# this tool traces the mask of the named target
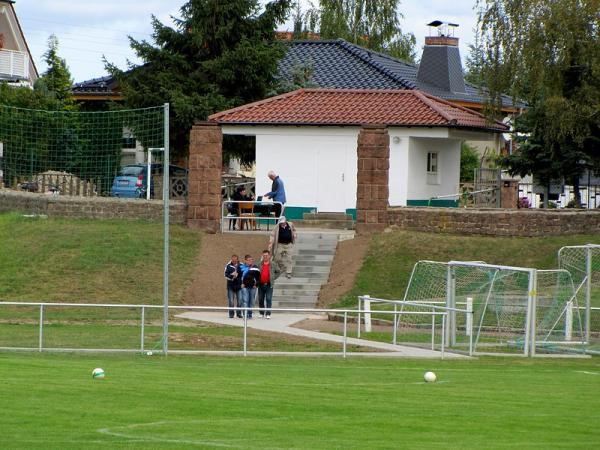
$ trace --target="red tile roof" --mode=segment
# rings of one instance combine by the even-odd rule
[[[412,126],[468,128],[502,132],[509,130],[504,124],[490,120],[478,113],[417,90],[347,90],[325,89],[302,89],[211,115],[208,120],[223,124],[254,125],[357,125],[380,124],[390,126]]]

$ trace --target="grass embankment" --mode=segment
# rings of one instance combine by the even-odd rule
[[[26,218],[18,214],[0,214],[0,298],[6,300],[18,300],[93,303],[135,303],[162,304],[163,239],[163,226],[161,222],[139,221],[114,221]],[[189,281],[200,244],[200,233],[181,226],[172,226],[170,236],[170,301],[176,305],[180,300],[185,286]]]
[[[600,242],[600,237],[593,235],[536,237],[489,237],[394,231],[373,236],[367,256],[359,272],[353,289],[338,302],[337,306],[357,307],[357,296],[368,294],[374,297],[398,299],[403,297],[414,264],[420,260],[429,260],[445,262],[453,260],[482,261],[492,264],[550,269],[557,268],[557,252],[563,246]]]
[[[0,214],[0,299],[14,301],[136,304],[162,305],[163,225],[159,222],[137,221],[105,221],[29,218],[16,214]],[[51,306],[44,309],[43,347],[48,348],[79,348],[134,349],[141,347],[141,308],[84,308]],[[170,328],[170,348],[190,350],[242,350],[243,332],[241,328],[178,320],[173,316]],[[181,226],[172,226],[170,236],[170,305],[180,304],[183,293],[190,281],[200,247],[201,233]],[[21,306],[2,306],[0,310],[0,346],[36,348],[39,342],[39,307]],[[282,339],[280,335],[249,330],[248,335],[248,349],[266,351],[341,351],[341,346],[307,339],[291,338]],[[162,311],[148,308],[145,312],[145,349],[160,347]]]
[[[313,449],[382,448],[487,448],[595,448],[600,440],[600,396],[591,394],[600,391],[600,360],[538,360],[485,358],[469,361],[437,361],[377,359],[305,358],[140,357],[105,355],[46,355],[0,354],[1,448],[24,449],[124,448],[135,449],[239,448],[250,449],[281,448],[309,448]],[[437,384],[422,383],[424,371],[433,370],[438,376]],[[105,380],[91,380],[92,368],[101,366],[106,372]]]

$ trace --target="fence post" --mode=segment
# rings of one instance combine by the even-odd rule
[[[586,290],[585,294],[586,302],[585,327],[585,339],[587,344],[589,345],[591,336],[590,332],[591,328],[591,300],[592,278],[592,250],[591,246],[587,246],[586,253]]]
[[[358,299],[358,308],[357,327],[357,338],[361,339],[361,321],[362,301],[362,296],[359,296]]]
[[[467,317],[469,342],[469,356],[473,356],[473,299],[469,297],[467,299]]]
[[[43,330],[44,310],[44,305],[42,304],[40,305],[39,320],[39,352],[42,352],[43,348]]]
[[[346,354],[347,336],[347,311],[344,312],[344,317],[343,336],[343,358],[346,358]]]
[[[447,312],[442,315],[442,319],[441,348],[441,359],[444,359],[444,353],[445,349],[446,337],[445,333],[447,326],[446,327],[446,322]]]
[[[247,321],[248,309],[246,306],[243,313],[244,315],[244,320],[243,341],[243,356],[247,356]]]
[[[144,339],[145,329],[144,331],[145,325],[145,308],[143,305],[141,308],[141,340],[140,347],[142,354],[144,351]]]
[[[471,297],[467,297],[466,300],[466,311],[467,309],[466,318],[466,331],[465,331],[467,336],[471,336],[472,334],[472,330],[473,318],[472,314],[473,308],[473,298]]]
[[[371,322],[370,303],[371,305],[370,296],[371,295],[365,295],[363,299],[363,307],[365,312],[364,314],[365,328],[365,332],[370,332],[372,331]]]
[[[397,304],[394,304],[393,326],[393,345],[397,345],[397,335],[398,319],[397,308]]]
[[[433,314],[434,310],[432,307],[432,319],[431,334],[432,332],[431,341],[431,349],[434,350],[435,350],[435,314]]]

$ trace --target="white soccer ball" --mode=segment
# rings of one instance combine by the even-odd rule
[[[103,369],[101,368],[96,368],[92,371],[92,375],[93,379],[102,379],[105,377],[105,373]]]
[[[146,354],[148,356],[152,356],[153,354],[153,352],[151,351],[147,351]]]
[[[429,371],[424,374],[424,378],[425,382],[430,383],[436,382],[437,378],[436,374],[433,372]]]

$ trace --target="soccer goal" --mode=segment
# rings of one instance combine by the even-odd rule
[[[595,351],[600,351],[600,245],[594,244],[587,244],[579,246],[566,246],[561,248],[558,253],[558,263],[560,268],[569,272],[573,280],[577,300],[578,298],[577,314],[583,317],[584,338],[588,346],[588,350]]]
[[[463,350],[471,340],[475,353],[503,353],[533,355],[537,352],[572,352],[570,344],[582,344],[582,322],[573,318],[574,311],[579,311],[570,274],[566,270],[542,271],[531,268],[494,265],[481,262],[457,261],[446,262],[420,261],[414,266],[404,300],[423,304],[444,305],[448,308],[448,316],[445,339],[449,349]],[[460,309],[473,312],[463,314]],[[471,328],[474,336],[469,336]]]

